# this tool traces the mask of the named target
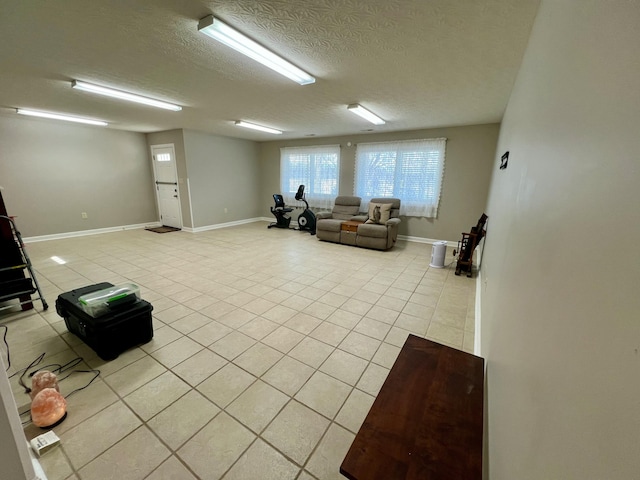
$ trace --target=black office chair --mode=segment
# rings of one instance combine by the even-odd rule
[[[287,215],[287,214],[293,211],[293,208],[286,207],[284,201],[283,196],[279,194],[272,194],[275,202],[275,206],[270,208],[271,213],[276,217],[276,221],[268,225],[268,229],[273,227],[288,229],[292,218]]]

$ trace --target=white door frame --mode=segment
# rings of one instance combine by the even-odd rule
[[[179,207],[178,209],[178,213],[180,228],[183,228],[182,209],[182,205],[178,173],[177,170],[177,159],[175,153],[175,148],[173,143],[168,144],[155,144],[150,146],[152,164],[154,179],[154,189],[158,213],[159,217],[162,215],[162,211],[160,203],[160,199],[158,193],[157,183],[156,164],[154,156],[154,149],[166,148],[171,149],[174,162],[174,166]],[[162,217],[158,219],[162,224]]]

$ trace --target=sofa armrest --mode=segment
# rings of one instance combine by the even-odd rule
[[[386,223],[387,226],[396,226],[400,224],[401,222],[400,218],[390,218]]]
[[[326,219],[330,219],[334,217],[333,216],[332,212],[328,212],[324,211],[326,212],[320,212],[316,213],[316,220]]]
[[[366,215],[357,215],[359,216],[354,216],[349,220],[353,221],[360,222],[364,223],[368,218],[368,216]]]

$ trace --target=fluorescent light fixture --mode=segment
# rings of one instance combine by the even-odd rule
[[[61,258],[57,256],[52,256],[51,259],[52,260],[57,263],[63,265],[61,264],[66,264],[66,261]]]
[[[315,78],[294,65],[268,50],[231,27],[212,15],[200,19],[198,26],[198,30],[207,35],[283,75],[301,85],[307,85],[315,82]]]
[[[60,120],[86,124],[100,126],[106,126],[109,124],[107,122],[65,115],[51,113],[31,110],[18,108],[16,111],[19,114],[38,117]]]
[[[381,125],[387,123],[376,115],[358,104],[351,104],[347,106],[348,110],[356,114],[372,123],[376,125]]]
[[[142,104],[156,107],[174,111],[178,111],[183,110],[181,106],[145,97],[100,86],[80,81],[74,80],[72,83],[72,87],[80,90],[129,101]]]
[[[274,134],[279,134],[277,135],[284,133],[281,131],[276,129],[258,125],[251,123],[243,121],[236,121],[235,124],[237,126],[256,130]]]

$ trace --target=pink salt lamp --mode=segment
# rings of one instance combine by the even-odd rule
[[[66,417],[66,401],[62,395],[54,388],[45,388],[38,393],[32,401],[31,410],[31,418],[34,425],[43,428],[53,427],[60,422]]]
[[[32,380],[32,386],[30,394],[31,399],[33,400],[39,392],[46,388],[53,388],[59,392],[59,388],[57,378],[55,374],[47,370],[42,370],[33,375]]]

